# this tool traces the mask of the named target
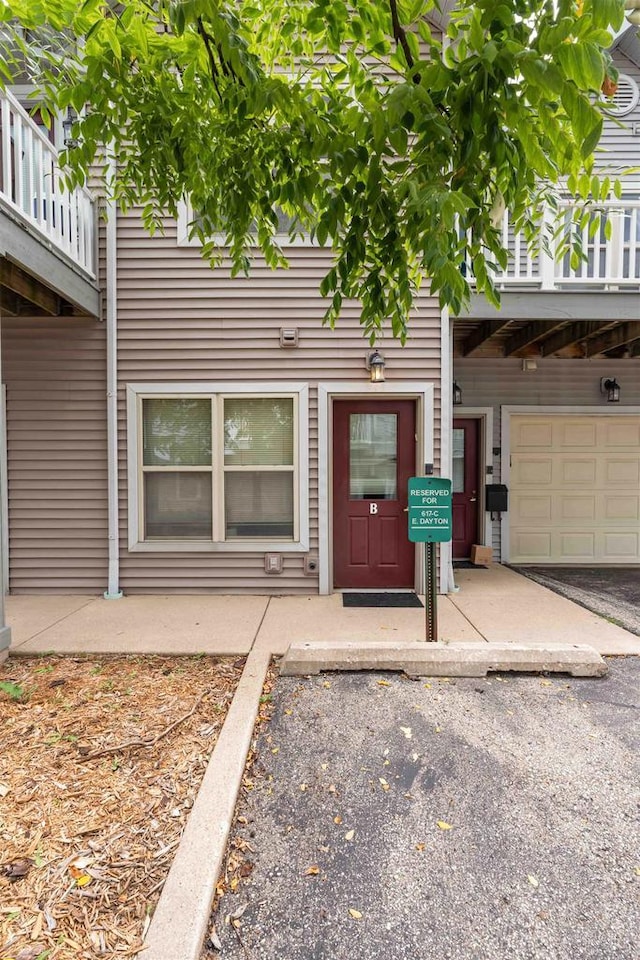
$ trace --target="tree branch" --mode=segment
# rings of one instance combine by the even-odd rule
[[[410,69],[416,65],[408,43],[406,32],[400,23],[398,13],[397,4],[396,0],[389,0],[394,40],[402,47],[408,65]],[[414,81],[419,83],[419,76],[414,76]]]
[[[190,711],[177,719],[170,724],[153,738],[145,739],[136,738],[113,746],[91,752],[80,759],[83,761],[88,761],[103,756],[124,751],[125,749],[138,748],[149,748],[155,746],[159,740],[166,736],[180,724],[192,716],[198,707],[205,694],[201,693],[197,698]]]
[[[197,22],[198,32],[202,39],[206,50],[209,61],[212,79],[218,98],[221,99],[220,91],[218,84],[219,70],[215,58],[212,46],[212,39],[207,32],[203,23],[202,17],[198,17]]]

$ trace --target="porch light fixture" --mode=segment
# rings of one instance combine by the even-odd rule
[[[63,139],[65,148],[70,149],[78,146],[78,140],[72,135],[73,126],[77,119],[77,115],[71,106],[68,106],[66,115],[62,123],[63,133]]]
[[[601,378],[600,385],[601,393],[606,394],[608,402],[619,402],[620,398],[620,386],[615,378]]]
[[[453,405],[462,405],[462,392],[460,386],[454,381],[452,389],[452,399]]]
[[[371,383],[378,383],[386,381],[384,372],[385,366],[385,359],[382,353],[377,350],[373,350],[366,358],[366,368],[370,374]]]

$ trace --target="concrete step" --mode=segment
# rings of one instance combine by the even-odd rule
[[[402,671],[411,677],[483,677],[492,672],[565,673],[575,677],[601,677],[607,673],[607,665],[595,649],[586,645],[572,644],[448,642],[416,642],[400,643],[383,641],[368,643],[348,641],[305,641],[292,643],[278,666],[282,676],[298,676],[315,675],[327,671],[347,671],[376,670]]]

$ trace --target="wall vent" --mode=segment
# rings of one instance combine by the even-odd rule
[[[619,76],[617,89],[611,100],[607,100],[606,105],[603,109],[606,114],[616,117],[626,116],[636,108],[640,99],[640,90],[635,79],[628,75],[621,73]]]
[[[280,346],[289,348],[298,346],[299,340],[299,332],[297,328],[280,328]]]

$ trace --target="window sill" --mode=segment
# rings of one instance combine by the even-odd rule
[[[220,553],[234,553],[238,554],[275,552],[282,553],[304,553],[309,551],[309,544],[301,541],[297,542],[278,540],[262,541],[230,541],[224,542],[202,541],[139,541],[135,543],[129,544],[128,550],[132,553],[201,553],[205,554]]]

